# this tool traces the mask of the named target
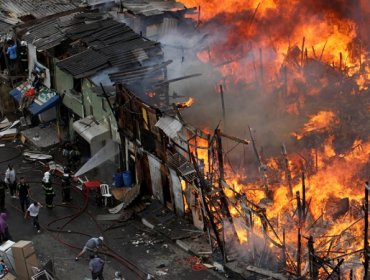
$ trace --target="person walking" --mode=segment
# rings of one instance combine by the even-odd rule
[[[31,216],[33,225],[37,230],[37,234],[41,232],[38,217],[40,209],[41,208],[44,206],[41,203],[34,201],[28,208],[25,214],[24,219],[27,220],[28,216]]]
[[[0,216],[0,239],[1,243],[12,239],[9,232],[9,229],[7,221],[7,217],[6,213],[1,213]]]
[[[44,176],[42,180],[42,185],[44,190],[45,196],[45,203],[47,208],[52,208],[54,207],[53,203],[53,199],[55,195],[54,189],[53,189],[50,177],[50,173],[48,171],[44,173]]]
[[[4,211],[5,209],[5,196],[6,184],[4,180],[0,180],[0,211]]]
[[[98,280],[96,279],[103,280],[104,280],[103,274],[104,264],[104,260],[103,260],[97,255],[90,255],[89,268],[91,272],[92,280]]]
[[[70,193],[71,187],[71,171],[69,167],[67,166],[64,170],[64,172],[62,178],[62,204],[65,204],[71,202],[71,197]]]
[[[76,257],[75,260],[78,261],[79,257],[80,257],[87,251],[91,252],[92,253],[96,253],[99,248],[100,247],[102,246],[104,239],[101,235],[100,237],[96,238],[97,237],[93,237],[88,240],[83,248]]]
[[[6,182],[8,187],[9,187],[11,197],[14,198],[16,198],[15,194],[16,192],[16,173],[14,169],[12,164],[8,164],[8,169],[6,170],[5,177],[5,182]]]
[[[29,207],[30,203],[29,196],[29,192],[30,186],[25,182],[25,178],[23,177],[21,177],[19,182],[17,186],[17,195],[20,201],[21,209],[24,214],[26,210]]]

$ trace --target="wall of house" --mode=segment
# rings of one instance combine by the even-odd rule
[[[90,80],[86,78],[87,79],[83,79],[82,85],[82,89],[84,101],[86,115],[93,115],[98,122],[105,125],[106,127],[110,128],[111,136],[112,140],[118,143],[121,143],[119,134],[117,130],[117,123],[115,118],[105,97],[100,96],[93,92],[92,87],[96,87]]]

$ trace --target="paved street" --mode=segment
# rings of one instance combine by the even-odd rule
[[[20,209],[19,200],[12,198],[7,194],[6,201],[9,229],[14,241],[23,240],[33,240],[37,254],[42,264],[52,259],[57,279],[88,279],[90,275],[88,268],[88,255],[78,261],[74,260],[75,256],[90,236],[98,236],[103,235],[105,239],[105,254],[100,254],[106,261],[104,273],[106,279],[113,279],[114,271],[121,270],[126,280],[141,279],[148,273],[155,275],[155,279],[224,279],[223,275],[217,273],[211,270],[203,270],[197,271],[191,264],[191,256],[179,247],[172,241],[161,234],[144,226],[138,217],[129,221],[120,223],[110,221],[96,222],[96,216],[100,214],[108,214],[107,209],[96,207],[92,193],[87,205],[84,204],[85,199],[81,192],[77,190],[72,192],[73,202],[69,205],[61,205],[61,192],[58,179],[54,178],[56,196],[54,202],[56,207],[52,209],[42,208],[39,216],[41,227],[41,233],[37,233],[31,224],[30,220],[25,221]],[[30,184],[32,199],[39,201],[44,204],[44,197],[41,182],[43,172],[42,167],[39,163],[24,161],[16,142],[1,142],[6,146],[0,148],[0,170],[4,174],[8,163],[12,162],[17,172],[17,177],[24,176]]]

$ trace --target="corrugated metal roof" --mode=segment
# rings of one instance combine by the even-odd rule
[[[139,3],[138,2],[137,0],[136,2],[130,1],[122,1],[122,3],[123,7],[135,14],[142,14],[146,16],[156,15],[171,11],[173,12],[177,10],[181,10],[185,9],[185,6],[181,3],[173,1],[168,1],[163,0],[161,1],[155,0],[157,1],[147,1]]]
[[[102,70],[110,67],[114,67],[114,71],[119,73],[110,77],[112,81],[116,80],[123,81],[130,83],[141,82],[143,75],[139,74],[135,74],[137,70],[150,79],[157,79],[163,76],[163,63],[158,65],[143,67],[143,64],[153,56],[157,56],[161,52],[159,43],[145,39],[136,33],[126,25],[107,17],[106,14],[78,13],[50,20],[28,28],[23,38],[35,45],[37,49],[43,50],[56,45],[63,41],[68,39],[77,42],[82,42],[85,44],[76,44],[77,48],[70,48],[69,54],[76,53],[57,63],[57,66],[77,78],[90,77]],[[160,51],[153,51],[158,47]],[[154,63],[162,61],[161,58]]]
[[[30,15],[34,16],[36,18],[42,18],[47,16],[56,14],[75,9],[79,6],[75,4],[74,5],[74,1],[64,0],[11,0],[0,0],[0,9],[4,12],[9,14],[13,18],[19,18]]]
[[[88,77],[94,74],[100,70],[108,67],[108,59],[102,54],[95,51],[91,49],[87,49],[87,50],[79,53],[75,55],[61,61],[57,63],[57,66],[72,74],[76,78]]]
[[[172,117],[168,116],[160,117],[155,126],[161,129],[166,135],[172,139],[177,138],[177,133],[182,129],[182,125],[180,121]]]

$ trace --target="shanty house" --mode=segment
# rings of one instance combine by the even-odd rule
[[[136,32],[144,36],[153,40],[158,40],[165,35],[169,33],[177,30],[178,26],[184,24],[184,15],[189,11],[182,3],[174,1],[160,1],[120,1],[119,7],[117,10],[117,17],[125,22]]]
[[[77,13],[71,15],[55,18],[23,30],[23,39],[36,49],[38,56],[42,55],[49,63],[50,75],[53,81],[53,86],[59,93],[62,98],[64,114],[61,114],[62,120],[70,125],[70,138],[79,137],[88,143],[90,156],[100,150],[108,139],[113,139],[116,143],[120,143],[115,117],[110,108],[112,104],[109,88],[113,83],[118,81],[123,82],[135,90],[138,95],[144,95],[153,91],[152,86],[154,82],[159,84],[166,76],[166,64],[162,62],[163,55],[159,44],[141,37],[124,24],[116,21],[107,14],[93,13]],[[167,93],[164,86],[159,85],[155,89],[158,95],[154,99],[158,102],[164,102]]]
[[[180,104],[161,108],[146,103],[123,85],[117,85],[116,104],[126,104],[126,106],[118,106],[114,108],[118,119],[118,124],[122,139],[126,139],[130,142],[128,152],[129,161],[127,168],[133,173],[143,192],[151,195],[160,201],[179,215],[191,214],[194,225],[200,228],[204,227],[201,206],[198,195],[199,191],[194,182],[197,176],[190,157],[191,151],[195,152],[198,148],[197,144],[190,145],[193,140],[194,144],[200,141],[208,144],[209,135],[208,135],[186,123],[182,118],[179,110],[184,105]],[[207,151],[208,145],[202,147]]]
[[[3,54],[6,54],[6,50],[10,43],[13,43],[13,39],[20,39],[15,36],[15,29],[17,26],[24,25],[33,24],[58,15],[64,15],[69,13],[72,11],[82,9],[79,7],[80,1],[58,0],[33,0],[29,1],[13,0],[0,0],[0,7],[1,11],[0,18],[0,33],[1,37],[0,44]],[[8,59],[7,55],[0,56],[0,78],[2,82],[0,89],[0,97],[1,103],[0,110],[9,111],[14,111],[14,108],[12,99],[8,94],[9,92],[17,83],[30,77],[31,74],[28,70],[28,55],[27,46],[19,40],[17,42],[17,48],[18,54],[17,61],[14,65],[10,65]]]

